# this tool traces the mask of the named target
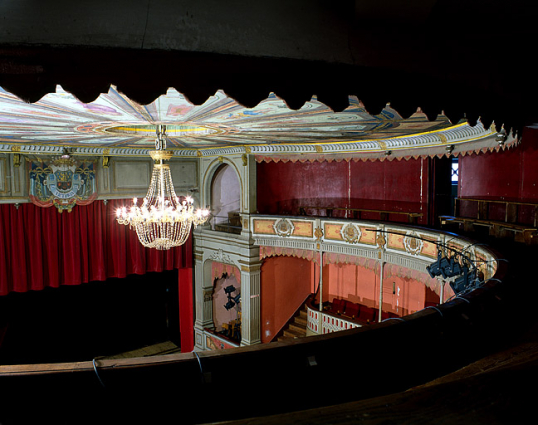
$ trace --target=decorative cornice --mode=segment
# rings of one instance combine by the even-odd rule
[[[367,158],[374,159],[389,159],[408,156],[419,156],[423,155],[432,156],[450,154],[454,155],[485,148],[489,149],[510,147],[515,141],[512,137],[501,146],[496,139],[497,133],[494,128],[486,129],[480,124],[473,126],[466,124],[460,124],[446,129],[408,136],[384,139],[347,142],[288,144],[270,144],[250,145],[246,147],[242,145],[200,149],[170,149],[174,157],[191,158],[238,155],[242,155],[246,152],[256,155],[259,161],[268,159],[291,158],[295,155],[301,155],[303,160],[310,157],[321,157],[325,159]],[[76,155],[137,156],[148,156],[151,149],[87,147],[77,146],[69,148],[71,154]],[[60,154],[64,148],[59,146],[26,144],[21,146],[3,143],[0,147],[0,152],[13,152],[14,147],[24,154]],[[449,153],[446,149],[447,145],[454,147]]]

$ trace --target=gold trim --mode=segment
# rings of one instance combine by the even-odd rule
[[[253,272],[257,271],[261,269],[261,265],[260,264],[257,264],[253,265],[241,265],[241,268],[240,268],[242,272]]]
[[[149,154],[154,161],[167,160],[168,160],[173,156],[173,152],[172,151],[162,150],[159,150],[155,151],[150,151]]]

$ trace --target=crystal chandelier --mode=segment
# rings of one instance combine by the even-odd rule
[[[209,214],[209,209],[199,209],[194,212],[193,199],[187,196],[182,202],[175,192],[171,176],[169,165],[162,162],[171,159],[172,151],[166,151],[166,126],[160,124],[157,128],[157,137],[155,145],[155,151],[151,151],[150,155],[155,162],[153,169],[151,182],[146,196],[143,201],[141,206],[138,205],[137,198],[133,198],[133,205],[129,208],[125,207],[119,208],[116,212],[117,223],[128,225],[136,230],[139,241],[146,247],[166,250],[184,244],[189,235],[191,226],[195,227],[207,221]]]

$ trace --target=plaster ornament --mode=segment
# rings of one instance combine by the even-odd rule
[[[274,223],[273,228],[275,232],[278,236],[286,237],[291,236],[294,230],[294,226],[292,222],[290,220],[283,218],[281,218]]]
[[[415,255],[419,255],[422,251],[424,245],[423,241],[419,237],[417,233],[413,231],[409,231],[406,235],[403,240],[404,246],[406,250],[409,254]]]
[[[352,223],[348,223],[342,227],[341,232],[340,232],[342,237],[346,242],[351,243],[358,243],[362,235],[362,233],[359,227]]]

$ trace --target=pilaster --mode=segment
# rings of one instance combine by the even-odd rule
[[[241,267],[242,295],[241,293],[242,317],[242,321],[241,325],[242,333],[242,338],[241,345],[251,345],[261,343],[260,302],[260,284],[261,262],[259,261],[244,263],[240,261]]]

